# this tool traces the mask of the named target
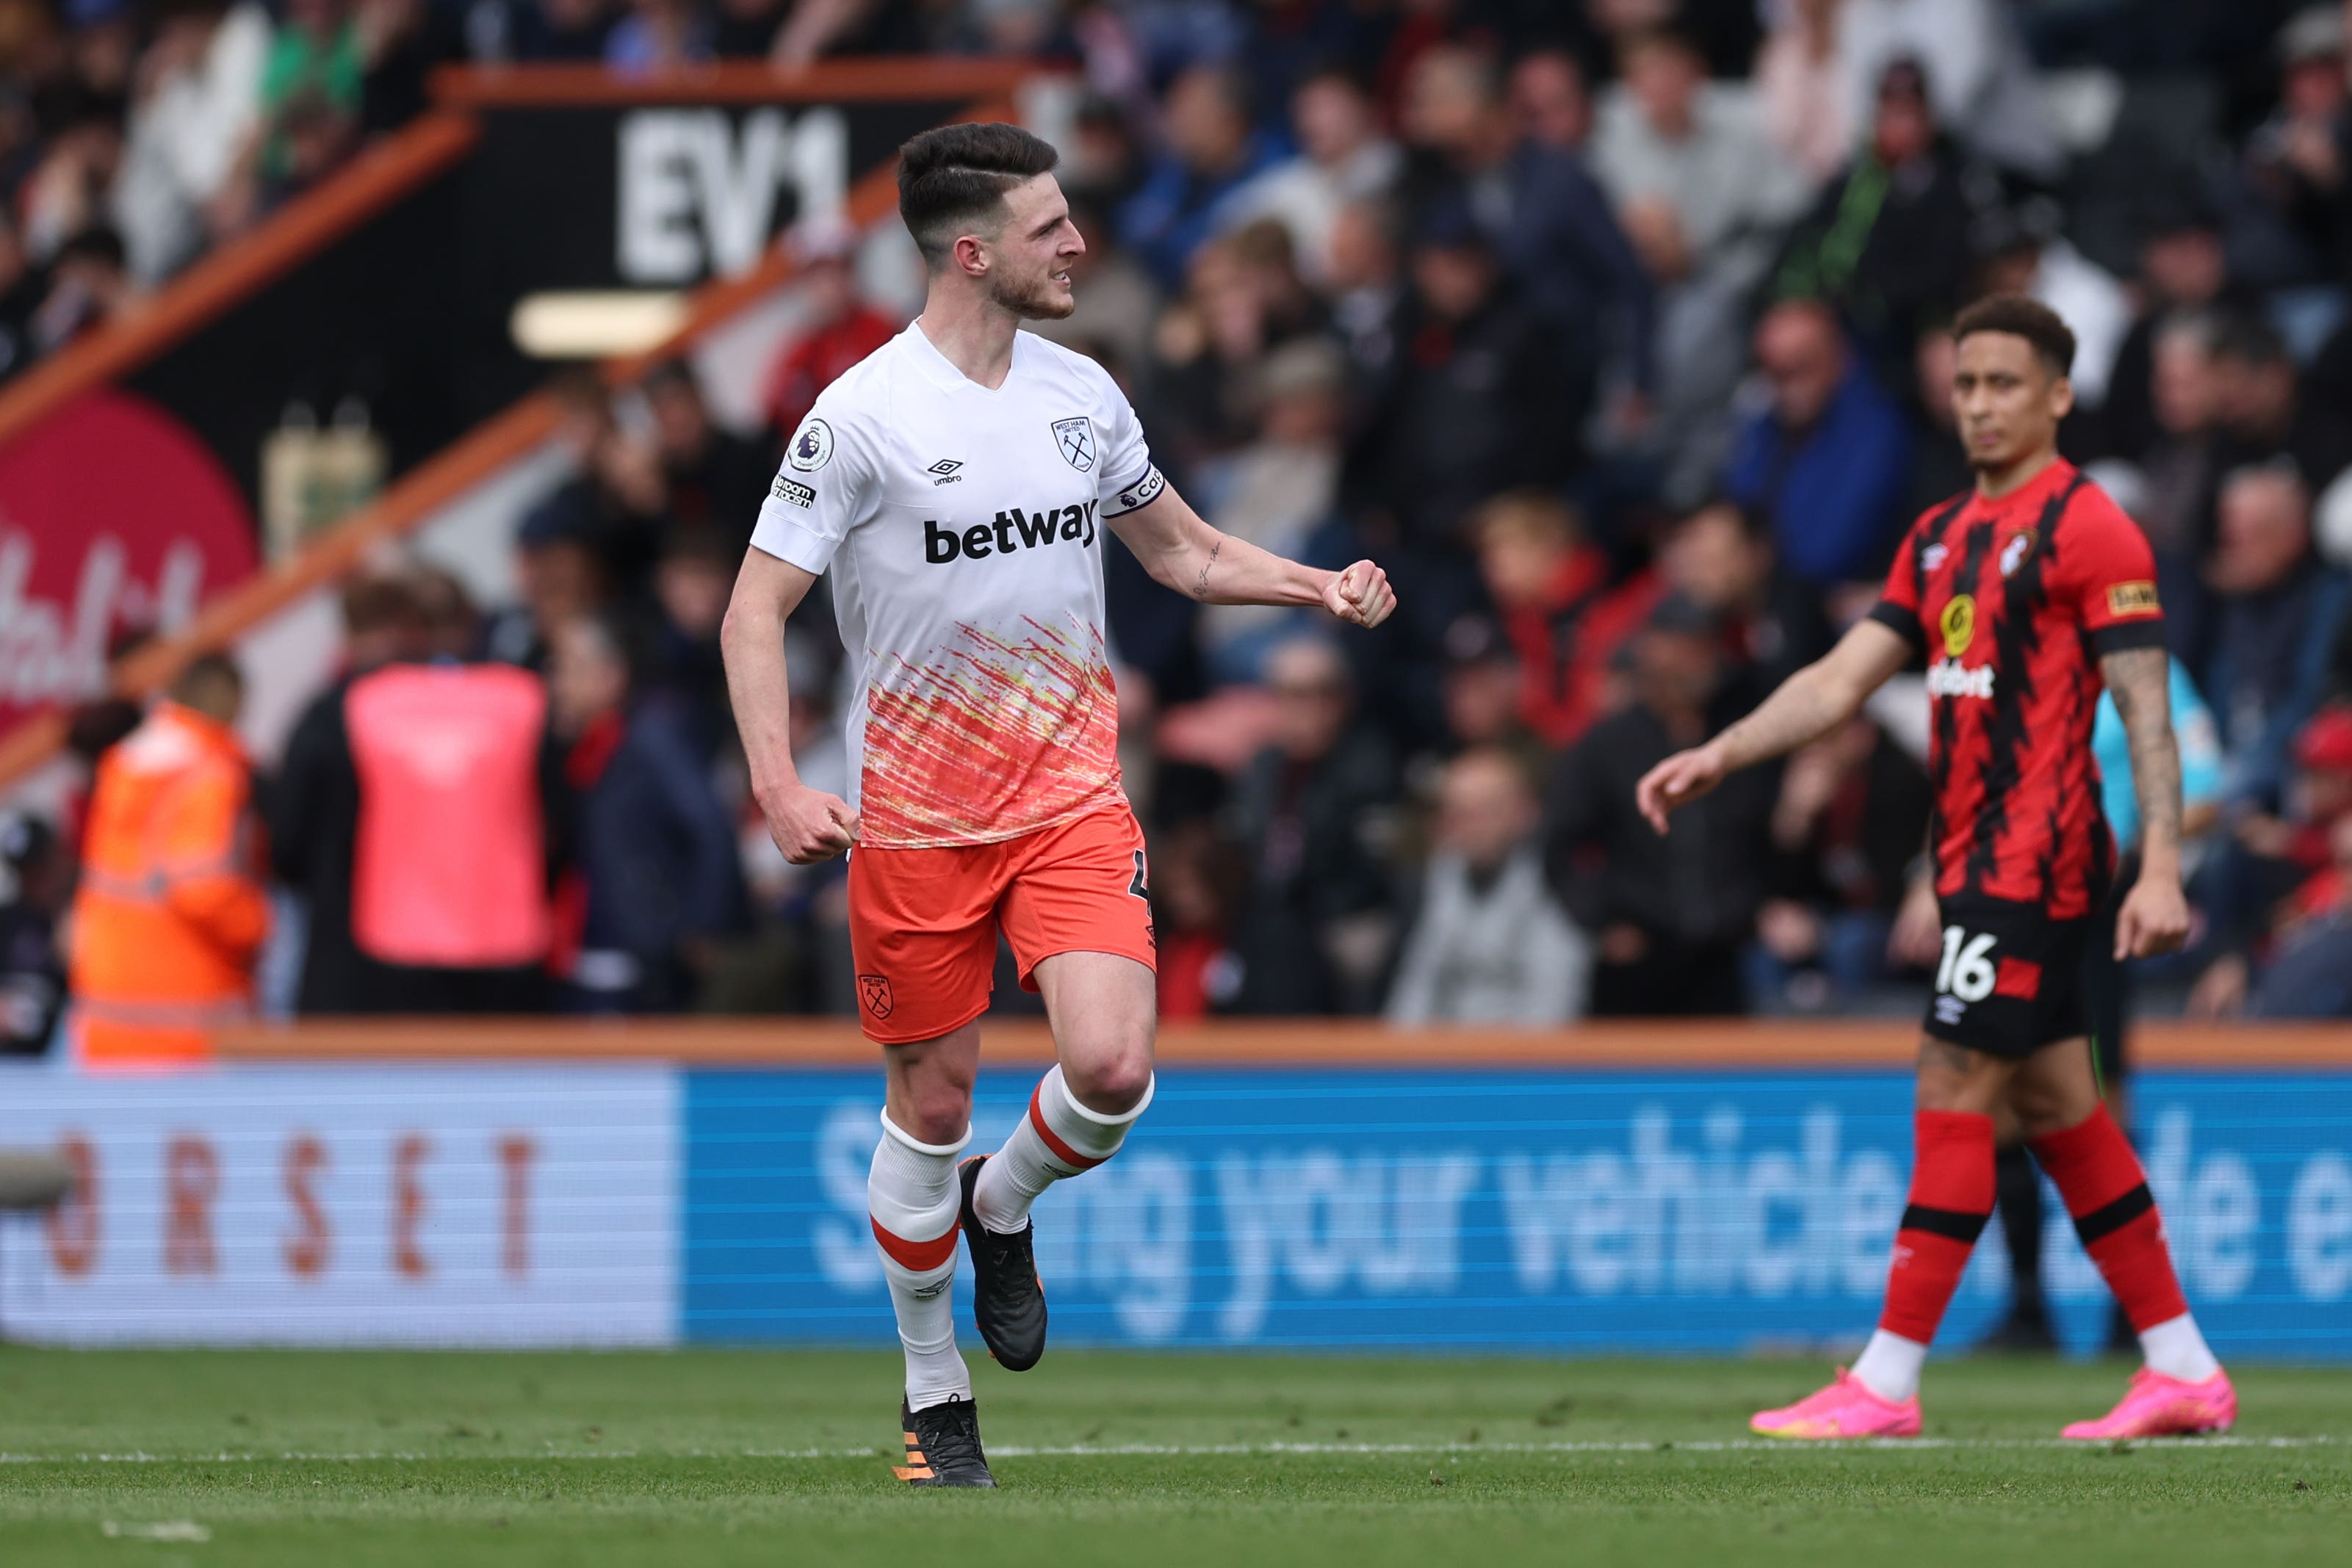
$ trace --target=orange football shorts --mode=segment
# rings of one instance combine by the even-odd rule
[[[982,1015],[989,1005],[1000,928],[1013,952],[1023,989],[1034,991],[1034,970],[1046,957],[1071,951],[1104,952],[1132,958],[1157,970],[1143,834],[1129,807],[1123,801],[1032,833],[992,843],[940,848],[856,848],[848,865],[849,921],[861,1021],[866,1037],[883,1045],[926,1040],[948,1034]]]

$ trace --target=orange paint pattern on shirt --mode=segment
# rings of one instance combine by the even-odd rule
[[[1049,825],[1118,791],[1117,695],[1101,632],[1089,624],[1060,630],[1025,620],[1018,641],[959,623],[959,643],[919,665],[887,655],[887,680],[877,680],[868,690],[860,806],[861,841],[879,847],[934,847],[1000,841]]]

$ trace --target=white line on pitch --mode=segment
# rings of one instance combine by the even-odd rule
[[[1924,1438],[1802,1442],[1764,1439],[1569,1441],[1549,1443],[1342,1443],[1293,1442],[1207,1445],[1140,1444],[992,1447],[991,1458],[1271,1457],[1451,1457],[1751,1452],[2071,1449],[2097,1452],[2109,1445],[2058,1438]],[[463,1460],[479,1463],[685,1458],[719,1459],[835,1460],[873,1458],[886,1452],[877,1447],[787,1449],[681,1450],[596,1449],[488,1453],[398,1451],[149,1453],[137,1451],[47,1455],[0,1452],[0,1465],[431,1462]],[[2229,1436],[2134,1440],[2130,1447],[2189,1451],[2207,1449],[2298,1449],[2338,1446],[2345,1438],[2322,1435],[2294,1437]]]

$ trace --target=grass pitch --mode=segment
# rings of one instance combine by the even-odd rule
[[[2240,1432],[2228,1441],[2080,1448],[2050,1442],[2061,1423],[2106,1407],[2128,1368],[1975,1359],[1930,1367],[1927,1442],[1903,1447],[1769,1448],[1746,1440],[1746,1414],[1807,1391],[1827,1370],[1811,1363],[1493,1362],[1058,1354],[1020,1378],[978,1366],[984,1431],[1004,1490],[992,1494],[911,1493],[893,1480],[896,1356],[861,1354],[479,1354],[0,1351],[0,1564],[125,1563],[154,1567],[583,1564],[1163,1564],[1693,1563],[2095,1564],[2352,1563],[2352,1372],[2242,1369]]]

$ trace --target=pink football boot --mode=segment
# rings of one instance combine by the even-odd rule
[[[2237,1396],[2225,1372],[2219,1372],[2201,1383],[2191,1384],[2144,1367],[2136,1374],[2123,1400],[2105,1417],[2069,1425],[2061,1432],[2063,1438],[2097,1441],[2226,1432],[2234,1423]]]
[[[1916,1396],[1900,1403],[1885,1400],[1841,1366],[1832,1384],[1790,1406],[1760,1412],[1750,1420],[1751,1430],[1772,1437],[1821,1440],[1911,1437],[1921,1433],[1920,1407]]]

